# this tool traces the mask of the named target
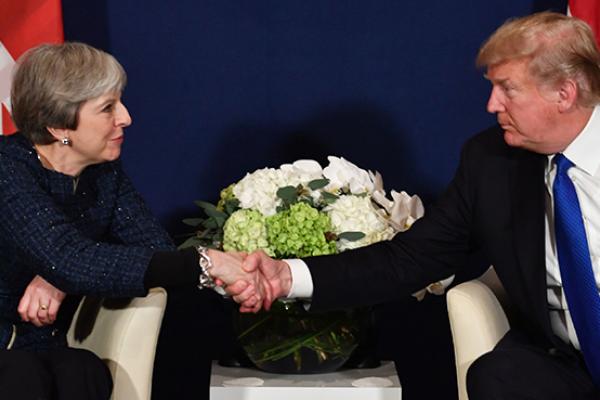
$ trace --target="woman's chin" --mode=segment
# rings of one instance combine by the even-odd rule
[[[104,159],[106,162],[113,161],[117,160],[120,156],[121,152],[120,147],[117,149],[115,149],[107,153]]]

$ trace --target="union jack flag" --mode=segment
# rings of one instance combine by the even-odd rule
[[[62,13],[60,0],[0,0],[0,130],[0,134],[9,134],[14,132],[15,128],[10,117],[10,87],[11,75],[16,59],[28,49],[42,43],[58,43],[64,41],[63,34]]]

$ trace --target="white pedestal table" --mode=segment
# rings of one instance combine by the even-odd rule
[[[401,388],[393,362],[385,361],[380,367],[371,369],[354,369],[344,370],[332,373],[307,375],[284,375],[267,373],[253,369],[222,367],[213,361],[210,386],[210,400],[335,400],[339,399],[348,400],[401,400]]]

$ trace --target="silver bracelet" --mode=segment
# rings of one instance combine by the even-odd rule
[[[196,247],[199,257],[199,266],[201,270],[199,277],[199,281],[197,286],[199,290],[205,288],[214,289],[216,286],[214,280],[209,273],[209,271],[213,266],[212,261],[208,254],[208,248],[199,245]]]

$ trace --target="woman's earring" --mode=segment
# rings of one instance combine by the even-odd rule
[[[72,144],[71,140],[67,137],[63,137],[61,140],[61,143],[66,146],[70,146]]]

